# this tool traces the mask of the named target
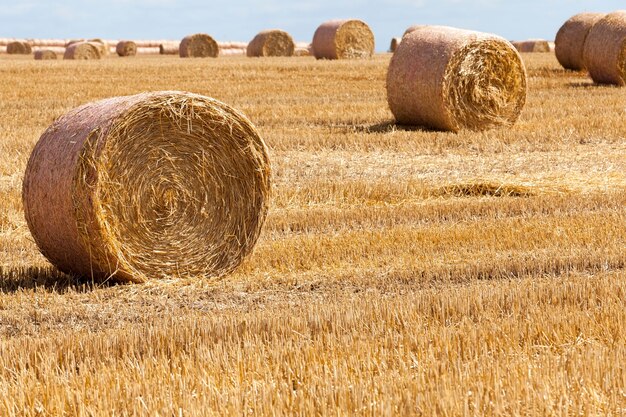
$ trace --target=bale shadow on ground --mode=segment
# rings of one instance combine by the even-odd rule
[[[439,130],[429,128],[424,126],[410,125],[405,125],[399,124],[394,121],[386,121],[381,123],[371,124],[357,124],[335,125],[331,128],[335,130],[340,130],[346,133],[368,133],[366,134],[375,133],[392,133],[396,131],[405,131],[428,132],[438,132]]]
[[[101,288],[113,286],[120,283],[112,279],[101,281],[95,281],[90,278],[70,275],[64,273],[52,266],[38,267],[26,266],[28,267],[10,267],[0,266],[0,293],[11,293],[26,290],[42,288],[50,292],[63,293],[69,291],[85,293]]]

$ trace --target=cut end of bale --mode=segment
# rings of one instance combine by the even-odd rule
[[[67,47],[64,54],[64,59],[82,60],[101,59],[100,49],[99,45],[95,43],[89,42],[77,42],[79,43],[74,43]]]
[[[217,57],[219,54],[219,47],[216,41],[210,36],[206,34],[193,34],[195,35],[190,35],[182,39],[179,46],[179,53],[180,57]]]
[[[122,57],[135,56],[137,53],[137,46],[135,42],[127,40],[122,40],[117,43],[116,48],[116,52],[118,56]]]
[[[23,202],[28,226],[42,253],[62,271],[100,281],[108,279],[142,282],[150,279],[183,277],[202,278],[219,277],[233,270],[251,253],[266,216],[270,191],[270,165],[266,147],[257,130],[245,116],[230,106],[208,97],[183,92],[165,91],[106,99],[74,109],[60,118],[44,132],[30,157],[24,177]]]
[[[365,22],[358,20],[333,20],[324,23],[318,27],[314,35],[312,44],[314,56],[318,59],[364,59],[369,58],[373,55],[375,46],[373,33],[369,27]]]
[[[583,54],[583,59],[585,66],[594,82],[604,84],[612,84],[622,86],[626,85],[626,10],[620,10],[606,15],[595,23],[590,30],[584,45]]]
[[[495,35],[441,26],[429,26],[417,30],[405,36],[391,59],[387,76],[387,95],[390,108],[399,124],[419,125],[435,129],[457,131],[463,129],[482,130],[503,125],[511,125],[517,120],[525,103],[527,90],[526,71],[520,56],[509,42]]]
[[[577,71],[585,69],[583,55],[584,45],[590,30],[596,22],[606,15],[603,13],[581,13],[571,17],[561,26],[556,35],[554,49],[556,57],[563,68]]]
[[[401,41],[401,38],[395,37],[391,40],[389,51],[393,53],[397,48],[397,47]]]
[[[38,50],[34,52],[34,59],[37,60],[56,60],[57,58],[57,53],[51,50]]]
[[[292,38],[287,32],[276,29],[271,30],[265,30],[257,34],[247,46],[246,53],[247,57],[286,57],[294,55],[295,44]]]
[[[107,42],[99,38],[93,38],[95,39],[90,39],[86,41],[89,42],[93,44],[98,48],[100,55],[100,57],[105,57],[109,55],[110,51],[109,46]]]
[[[32,53],[32,49],[31,45],[27,42],[19,41],[12,41],[14,42],[9,42],[7,45],[7,54],[20,54],[27,55]]]

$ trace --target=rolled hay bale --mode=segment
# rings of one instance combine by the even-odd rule
[[[132,41],[126,40],[122,40],[117,43],[116,48],[116,52],[118,56],[122,57],[135,56],[137,53],[137,45]]]
[[[8,43],[6,49],[8,54],[23,54],[27,55],[32,53],[32,48],[30,44],[26,42],[20,41],[13,41]]]
[[[403,37],[410,33],[411,33],[416,30],[424,28],[427,25],[412,25],[407,28],[403,34],[402,38]]]
[[[511,125],[516,121],[525,103],[527,91],[527,80],[526,71],[520,55],[507,40],[495,35],[441,26],[428,26],[410,33],[404,37],[391,59],[387,75],[387,97],[390,108],[398,123],[423,126],[443,130],[457,131],[461,129],[482,130],[502,125]]]
[[[164,55],[178,55],[179,53],[179,45],[180,44],[177,43],[173,44],[159,44],[159,54]]]
[[[555,54],[558,61],[565,69],[576,70],[584,70],[583,52],[585,41],[592,26],[606,14],[602,13],[580,13],[571,17],[561,26],[556,35],[555,42]]]
[[[100,48],[97,43],[85,42],[71,43],[66,49],[64,54],[63,59],[85,60],[96,59],[101,59]]]
[[[37,60],[56,60],[57,58],[57,53],[52,50],[47,49],[45,50],[38,50],[34,52],[34,59]]]
[[[200,34],[189,35],[182,39],[179,46],[179,57],[217,57],[219,53],[219,47],[216,41],[209,35],[200,33]]]
[[[105,57],[109,55],[110,51],[109,46],[107,42],[99,38],[93,38],[95,39],[90,39],[86,41],[94,44],[98,47],[100,54],[101,57]]]
[[[259,235],[267,212],[270,189],[270,165],[267,149],[257,130],[245,116],[230,106],[208,97],[178,91],[162,91],[106,99],[81,106],[60,117],[41,136],[28,161],[23,183],[23,205],[28,226],[41,252],[62,271],[100,281],[112,277],[117,280],[140,282],[155,278],[182,277],[208,278],[220,276],[234,270],[251,251]]]
[[[606,15],[595,23],[589,32],[584,45],[583,54],[583,58],[584,64],[594,82],[605,84],[612,84],[622,86],[626,85],[626,10],[619,10]]]
[[[277,29],[273,29],[271,30],[265,30],[258,33],[247,46],[246,51],[246,55],[249,57],[286,57],[294,55],[295,45],[294,40],[287,32]]]
[[[401,38],[395,37],[391,39],[391,41],[389,51],[393,53],[397,48],[398,44],[401,42]]]
[[[520,52],[526,53],[543,52],[550,52],[550,48],[548,40],[538,39],[528,39],[530,40],[519,41],[515,41],[511,44]]]
[[[318,27],[314,34],[312,44],[314,56],[318,59],[362,59],[369,58],[373,55],[375,45],[374,36],[370,28],[364,21],[354,20],[333,20],[325,22]]]

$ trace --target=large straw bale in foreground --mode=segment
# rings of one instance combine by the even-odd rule
[[[116,48],[116,52],[118,56],[122,57],[135,56],[137,53],[137,46],[135,42],[128,40],[122,40],[117,43]]]
[[[210,36],[206,34],[196,34],[190,35],[182,39],[179,46],[179,53],[180,57],[217,57],[219,53],[219,47],[216,41]]]
[[[79,107],[62,116],[45,131],[31,154],[24,177],[23,202],[27,223],[41,252],[62,271],[99,280],[112,276],[120,280],[141,282],[152,278],[183,277],[206,278],[220,276],[234,269],[251,251],[258,237],[267,212],[270,187],[270,167],[266,146],[255,128],[245,116],[229,106],[211,98],[189,93],[167,91],[106,99]]]
[[[23,54],[27,55],[32,53],[32,49],[31,45],[27,42],[19,41],[12,41],[14,42],[9,42],[7,45],[7,53],[10,54]]]
[[[100,51],[98,44],[90,42],[80,42],[71,44],[66,48],[63,59],[67,59],[82,60],[99,59],[101,58]]]
[[[295,44],[292,38],[287,32],[276,29],[265,30],[258,33],[247,46],[246,53],[247,57],[266,57],[291,56],[294,54]]]
[[[582,13],[574,15],[570,18],[561,26],[556,35],[555,42],[555,51],[556,57],[559,62],[565,69],[578,70],[584,69],[583,52],[585,41],[593,25],[605,15],[604,13]]]
[[[34,59],[37,60],[56,60],[57,58],[57,53],[52,50],[47,49],[45,50],[36,50],[34,53]]]
[[[550,46],[548,41],[543,39],[528,39],[530,40],[516,41],[512,42],[512,44],[519,52],[528,53],[543,52],[541,53],[550,52]]]
[[[312,45],[314,55],[318,59],[358,59],[369,58],[373,55],[375,46],[373,33],[369,27],[365,22],[358,20],[331,20],[320,25],[314,34]]]
[[[420,25],[413,25],[408,27],[403,34],[402,38],[403,37],[412,32],[425,27],[427,25],[418,24]]]
[[[517,120],[525,102],[527,90],[526,71],[520,56],[509,42],[495,35],[441,26],[429,26],[417,30],[405,36],[391,59],[387,76],[387,95],[390,108],[398,123],[424,126],[436,129],[457,131],[463,129],[481,130],[501,125],[511,125]]]
[[[620,10],[606,15],[595,23],[591,29],[584,44],[583,57],[584,64],[593,80],[597,83],[613,84],[622,86],[626,84],[626,10]]]

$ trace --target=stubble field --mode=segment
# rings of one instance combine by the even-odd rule
[[[316,61],[312,58],[268,59],[243,58],[189,59],[150,57],[83,62],[36,62],[31,59],[0,56],[0,416],[240,415],[625,415],[626,411],[626,100],[624,89],[593,85],[585,74],[562,71],[552,54],[524,54],[529,77],[529,97],[519,122],[513,127],[482,132],[442,133],[394,125],[385,97],[385,76],[390,54],[366,61]],[[273,198],[266,225],[253,255],[233,274],[214,282],[187,280],[155,281],[140,285],[93,285],[58,273],[36,250],[22,214],[21,185],[28,154],[45,128],[59,115],[90,100],[151,90],[186,90],[220,99],[246,113],[269,144],[273,167]]]

